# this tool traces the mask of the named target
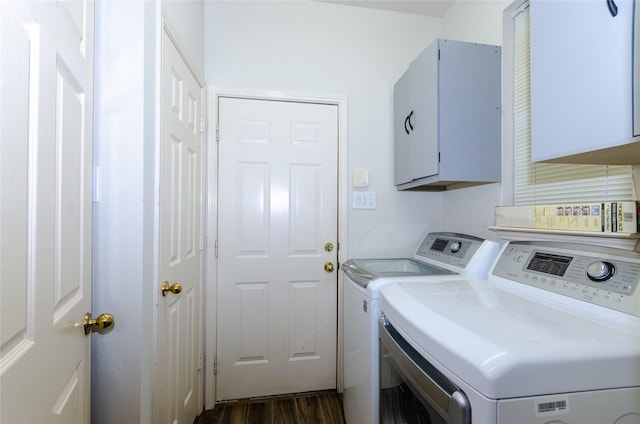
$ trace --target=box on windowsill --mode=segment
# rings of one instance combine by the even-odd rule
[[[625,201],[621,202],[594,202],[507,206],[497,206],[495,210],[495,227],[523,228],[544,230],[569,231],[580,231],[602,233],[634,234],[640,232],[640,222],[638,218],[640,211],[640,202],[634,201]]]

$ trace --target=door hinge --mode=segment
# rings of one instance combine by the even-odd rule
[[[216,238],[215,243],[215,255],[216,259],[218,257],[219,247],[218,241]]]
[[[217,363],[217,357],[215,357],[213,363],[213,374],[216,375],[217,375],[218,368]]]
[[[202,354],[203,353],[199,354],[198,359],[197,369],[200,370],[204,369],[203,368],[203,356]]]
[[[438,162],[441,162],[441,156],[439,155],[441,155],[439,151],[438,156]]]
[[[216,142],[219,142],[219,132],[220,126],[219,128],[219,123],[217,123],[216,126]]]
[[[203,235],[200,235],[199,240],[199,250],[204,250],[205,246],[205,240]]]
[[[203,118],[201,118],[200,125],[200,130],[203,134],[206,130],[206,120]]]

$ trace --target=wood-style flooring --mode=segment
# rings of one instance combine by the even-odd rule
[[[218,404],[213,410],[205,411],[197,418],[194,424],[344,424],[344,419],[341,396],[336,391],[327,391],[295,395],[237,401]]]

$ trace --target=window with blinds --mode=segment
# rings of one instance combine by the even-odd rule
[[[550,164],[542,163],[532,163],[530,150],[531,142],[530,74],[529,39],[529,7],[527,3],[513,15],[514,45],[514,117],[514,205],[531,204],[546,204],[593,201],[621,201],[634,200],[634,189],[631,166]]]

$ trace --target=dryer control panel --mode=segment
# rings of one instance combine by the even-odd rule
[[[492,275],[554,292],[640,317],[640,254],[632,251],[596,246],[556,242],[510,242],[504,249],[492,271]]]

